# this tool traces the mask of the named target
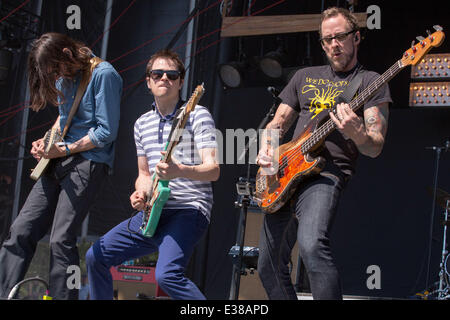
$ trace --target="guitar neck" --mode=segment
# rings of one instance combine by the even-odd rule
[[[195,90],[193,94],[188,101],[181,111],[177,116],[178,121],[169,136],[169,140],[166,146],[165,150],[165,154],[160,161],[167,163],[171,160],[172,154],[175,148],[178,143],[183,130],[185,127],[190,113],[194,110],[196,106],[203,94],[204,90],[203,84],[200,84]],[[159,179],[155,173],[153,179],[153,191],[154,191],[159,181]]]
[[[170,136],[170,140],[167,145],[165,150],[166,152],[164,156],[161,160],[161,161],[166,163],[170,161],[171,159],[172,154],[175,148],[179,141],[179,139],[187,121],[189,114],[190,113],[186,113],[186,109],[181,112],[180,117],[181,117],[172,132]]]
[[[349,104],[350,108],[355,112],[362,107],[367,100],[372,97],[375,92],[388,82],[404,68],[401,60],[399,60],[394,64],[374,81],[367,87],[353,100]],[[320,145],[325,138],[336,129],[336,125],[330,117],[326,122],[321,125],[318,129],[314,131],[308,139],[302,144],[301,149],[302,153],[305,154],[314,149],[319,145]]]
[[[178,142],[177,140],[171,139],[167,144],[165,150],[165,154],[161,159],[160,161],[164,163],[168,163],[171,159],[172,154]],[[153,194],[159,182],[159,179],[155,172],[153,178],[152,191],[149,193]],[[173,133],[174,135],[178,134],[177,132],[181,129],[179,123],[174,130]]]
[[[203,94],[204,89],[203,84],[198,86],[186,104],[184,108],[181,112],[177,117],[178,121],[175,127],[170,135],[170,140],[166,148],[166,155],[160,160],[166,163],[169,162],[174,149],[178,143],[183,129],[185,128],[188,118],[190,114],[195,108],[195,107],[199,101]]]

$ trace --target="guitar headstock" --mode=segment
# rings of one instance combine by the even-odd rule
[[[401,59],[403,66],[412,65],[416,65],[423,57],[432,47],[437,47],[441,45],[445,37],[445,35],[440,26],[432,26],[436,31],[432,34],[427,31],[428,35],[426,38],[421,37],[417,37],[418,41],[415,45],[413,41],[411,48],[406,51]]]
[[[197,86],[186,105],[185,109],[187,113],[191,112],[195,107],[196,106],[203,95],[204,91],[205,91],[203,83],[202,84]]]

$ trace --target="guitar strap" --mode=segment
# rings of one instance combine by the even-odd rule
[[[93,57],[90,61],[90,67],[83,72],[83,75],[79,86],[67,120],[63,131],[60,137],[63,139],[67,132],[69,128],[71,122],[77,110],[82,98],[89,83],[90,82],[93,71],[97,66],[97,65],[103,61],[100,57]]]
[[[361,84],[364,71],[360,69],[350,83],[346,88],[346,89],[342,94],[337,97],[337,101],[335,105],[335,106],[340,103],[348,103],[352,100]]]

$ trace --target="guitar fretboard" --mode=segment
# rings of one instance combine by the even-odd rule
[[[349,104],[350,108],[354,111],[358,110],[376,91],[389,81],[400,71],[404,68],[401,60],[399,60],[387,70],[374,81],[367,87],[353,100]],[[336,126],[332,119],[330,118],[316,130],[314,132],[301,146],[301,150],[304,155],[313,149],[327,137],[336,127]]]
[[[178,116],[179,120],[176,125],[171,136],[171,140],[168,145],[166,149],[166,153],[162,161],[166,163],[170,161],[173,151],[178,142],[181,132],[184,128],[186,124],[188,117],[190,113],[195,107],[199,101],[203,94],[203,84],[198,86],[186,104],[183,110]]]

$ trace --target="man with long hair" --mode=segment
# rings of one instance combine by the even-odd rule
[[[46,33],[33,42],[28,59],[28,75],[32,110],[38,111],[50,104],[58,107],[59,115],[53,127],[61,132],[65,126],[74,100],[85,72],[93,72],[62,144],[55,144],[45,152],[45,139],[39,139],[32,143],[31,153],[38,161],[42,158],[52,159],[43,174],[34,185],[0,250],[0,297],[7,297],[12,287],[24,278],[36,249],[37,243],[50,230],[50,251],[49,294],[55,299],[78,299],[78,289],[69,289],[67,285],[68,266],[79,265],[79,257],[77,247],[77,234],[85,217],[98,194],[102,182],[113,166],[115,142],[119,125],[122,79],[110,63],[101,60],[92,71],[94,54],[84,44],[60,33]]]

